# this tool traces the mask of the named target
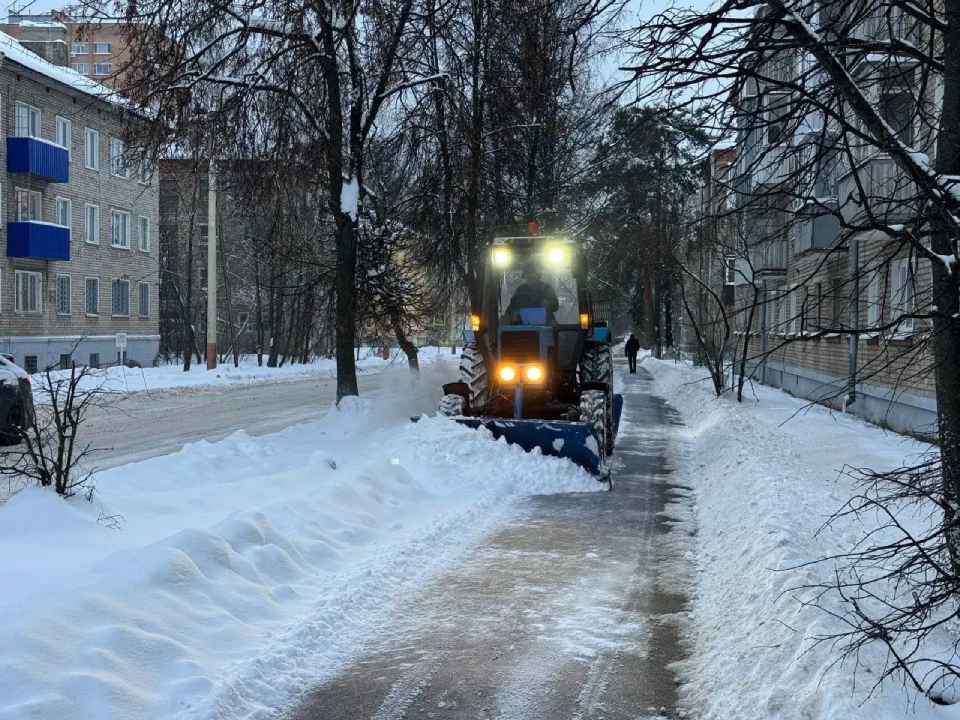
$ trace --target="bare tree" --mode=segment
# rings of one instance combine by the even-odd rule
[[[68,497],[80,492],[92,493],[90,481],[92,470],[88,463],[91,453],[91,444],[83,439],[82,427],[90,410],[105,405],[113,393],[109,390],[106,375],[103,371],[72,363],[68,370],[48,369],[40,375],[33,392],[39,402],[32,422],[16,429],[15,434],[8,440],[13,444],[0,453],[0,474],[15,482],[26,482],[52,488],[61,496]]]
[[[854,655],[864,644],[879,642],[889,650],[890,667],[937,701],[949,701],[944,692],[955,676],[956,658],[933,658],[922,646],[930,627],[956,611],[960,556],[957,509],[960,496],[960,277],[957,272],[958,204],[960,77],[956,72],[960,9],[953,0],[942,3],[901,0],[834,2],[758,0],[720,3],[708,11],[670,9],[634,32],[636,86],[641,99],[704,111],[712,135],[736,139],[738,168],[728,184],[734,200],[729,211],[738,227],[737,268],[740,276],[737,326],[745,333],[741,376],[764,373],[805,356],[835,356],[846,348],[849,371],[843,383],[824,387],[814,400],[844,406],[867,402],[859,388],[870,381],[891,388],[891,393],[928,392],[936,397],[939,458],[892,474],[862,471],[868,490],[852,509],[881,508],[902,540],[881,546],[868,542],[843,559],[832,589],[846,601],[847,651]],[[915,502],[941,517],[925,537],[914,538],[897,518],[903,502]]]

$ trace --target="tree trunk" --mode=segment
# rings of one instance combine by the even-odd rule
[[[419,373],[418,349],[414,343],[410,341],[405,332],[398,311],[395,309],[391,311],[391,325],[396,339],[401,349],[406,354],[411,372],[415,373]]]
[[[467,285],[472,313],[481,313],[483,285],[484,259],[481,254],[481,239],[479,235],[479,205],[483,177],[485,100],[482,85],[485,48],[485,29],[484,6],[482,2],[473,2],[471,12],[473,45],[471,56],[471,124],[469,134],[470,160],[466,204],[465,230],[467,249]]]
[[[255,294],[257,333],[257,360],[258,366],[262,367],[263,363],[263,347],[264,337],[263,314],[261,271],[260,253],[258,248],[255,254]]]
[[[194,335],[194,326],[192,314],[193,286],[193,235],[191,226],[188,236],[186,279],[185,322],[183,341],[184,372],[189,372],[191,367],[191,355],[193,351],[195,342]]]
[[[350,217],[341,212],[337,218],[338,230],[337,256],[335,285],[336,289],[336,348],[337,370],[337,401],[348,395],[359,395],[354,354],[356,335],[356,320],[357,308],[356,285],[357,250],[354,223]]]
[[[932,262],[933,288],[933,335],[932,340],[943,482],[946,537],[955,578],[960,576],[960,463],[960,324],[957,319],[960,308],[957,267],[955,263]],[[943,32],[945,69],[941,119],[936,148],[936,172],[941,176],[960,174],[960,0],[945,0],[945,17],[947,29]],[[940,211],[931,220],[931,250],[944,257],[955,257],[954,237]]]
[[[231,350],[234,360],[235,367],[239,367],[239,355],[237,347],[236,325],[234,324],[229,275],[225,245],[221,236],[218,246],[220,263],[221,269],[220,274],[222,278],[223,292],[226,307],[227,325],[230,332]]]
[[[644,267],[643,272],[644,294],[644,315],[646,340],[651,350],[655,357],[659,357],[656,352],[656,345],[657,341],[656,334],[657,312],[655,303],[653,281],[649,267]]]
[[[278,335],[281,330],[281,323],[283,300],[278,295],[276,288],[273,284],[278,276],[277,272],[271,272],[272,284],[269,290],[269,294],[268,311],[270,319],[270,333],[267,366],[271,368],[277,367],[278,359]],[[274,258],[271,258],[271,270],[274,270]]]
[[[749,357],[749,353],[754,321],[759,304],[760,292],[759,288],[755,283],[751,282],[751,287],[753,291],[753,295],[749,310],[745,329],[742,336],[744,344],[740,360],[740,377],[738,378],[737,395],[738,402],[743,402],[743,389],[746,382],[747,374],[747,362]]]

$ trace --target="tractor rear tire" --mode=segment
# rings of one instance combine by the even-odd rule
[[[439,407],[438,414],[442,416],[451,417],[462,416],[465,405],[465,400],[462,396],[454,394],[448,394],[441,399]]]
[[[469,388],[469,408],[481,408],[489,399],[490,391],[487,370],[485,366],[482,354],[476,342],[466,344],[461,355],[459,371],[461,381],[467,384]]]
[[[605,383],[613,387],[613,365],[611,348],[609,344],[591,344],[584,348],[581,358],[581,382]]]

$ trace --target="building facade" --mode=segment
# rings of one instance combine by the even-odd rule
[[[128,123],[136,120],[110,92],[68,69],[49,63],[5,35],[0,35],[0,125],[7,140],[0,147],[0,165],[6,170],[0,181],[0,234],[7,249],[0,261],[0,351],[14,356],[16,362],[31,372],[74,363],[99,366],[127,359],[149,366],[155,363],[158,350],[158,192],[152,179],[131,166],[124,140]]]
[[[62,10],[43,14],[10,14],[5,23],[0,23],[0,30],[21,42],[24,46],[57,65],[66,65],[87,78],[124,92],[122,69],[130,59],[129,44],[123,36],[124,23],[120,22],[107,22],[87,23],[75,21]]]
[[[853,413],[897,431],[931,435],[937,431],[933,364],[929,349],[929,320],[931,275],[928,263],[918,261],[909,244],[894,235],[898,228],[916,227],[922,203],[914,187],[889,156],[858,134],[863,130],[854,116],[796,112],[800,92],[788,90],[818,81],[811,59],[795,53],[772,58],[745,84],[734,100],[739,121],[735,189],[738,247],[735,287],[739,337],[749,344],[749,365],[754,379],[783,389],[795,395]],[[914,63],[895,54],[850,52],[846,60],[848,71],[902,144],[933,157],[936,83],[921,83]],[[900,16],[896,7],[879,6],[869,15],[850,22],[857,42],[892,45],[891,40],[916,42],[917,25]],[[830,23],[848,10],[837,3],[825,3],[810,23]],[[748,328],[745,319],[753,307],[755,318]],[[825,106],[836,101],[824,95]]]

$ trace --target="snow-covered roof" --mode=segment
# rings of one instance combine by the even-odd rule
[[[61,29],[66,29],[66,25],[60,22],[47,21],[20,20],[17,24],[23,27],[49,27]]]
[[[55,65],[29,50],[8,34],[0,32],[0,55],[7,59],[63,84],[71,88],[110,103],[125,107],[132,107],[131,102],[110,88],[92,80],[70,68]]]

